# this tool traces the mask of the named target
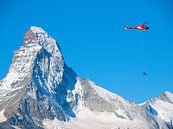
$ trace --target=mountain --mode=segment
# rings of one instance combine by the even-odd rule
[[[146,109],[152,118],[159,123],[160,127],[164,128],[165,129],[173,129],[173,93],[167,91],[163,93],[158,97],[153,99],[152,99],[141,105],[142,107]]]
[[[134,103],[104,89],[98,86],[91,81],[87,79],[79,77],[71,68],[67,66],[62,55],[61,50],[57,42],[41,28],[33,26],[25,33],[23,45],[18,50],[14,52],[13,61],[5,78],[0,83],[0,129],[77,129],[148,129],[160,129],[161,125],[156,118],[152,116],[150,112],[147,111],[145,105],[139,105]]]

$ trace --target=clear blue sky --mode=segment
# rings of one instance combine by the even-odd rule
[[[93,81],[97,84],[107,89],[133,101],[140,103],[152,97],[157,97],[162,91],[173,91],[173,9],[173,4],[172,0],[91,0],[84,1],[80,0],[27,0],[0,0],[0,52],[0,79],[4,78],[12,61],[13,51],[18,49],[20,45],[22,45],[24,35],[27,29],[32,25],[40,26],[59,42],[66,62],[79,76],[91,79]],[[133,25],[144,22],[149,22],[150,30],[144,33],[144,46],[141,50],[141,33],[138,31],[126,31],[122,28],[124,24]],[[148,74],[147,78],[141,75],[141,71],[146,71]]]

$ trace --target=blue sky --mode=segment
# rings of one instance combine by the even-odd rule
[[[24,0],[0,0],[0,52],[0,79],[4,78],[12,61],[13,51],[18,49],[22,44],[24,35],[28,28],[33,25],[42,27],[44,29],[59,42],[66,62],[79,76],[91,79],[93,81],[97,84],[107,89],[133,101],[140,103],[152,97],[157,97],[162,91],[173,91],[173,13],[173,2],[170,0],[106,0],[101,1],[93,0],[82,1],[80,0],[68,0],[64,1],[56,0],[32,0],[28,1]],[[143,42],[144,46],[142,50],[141,46],[141,32],[137,31],[126,31],[123,29],[123,25],[135,25],[144,22],[148,22],[151,29],[143,34],[144,37]],[[144,70],[148,73],[147,77],[140,75]]]

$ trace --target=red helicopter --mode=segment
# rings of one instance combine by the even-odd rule
[[[142,31],[145,31],[149,29],[148,25],[147,27],[144,23],[136,26],[128,26],[124,25],[124,29],[127,29],[125,30],[130,29],[134,29]]]

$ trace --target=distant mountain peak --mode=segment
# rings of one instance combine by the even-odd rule
[[[142,105],[141,106],[145,108],[148,112],[155,120],[156,121],[157,121],[160,127],[161,128],[168,129],[172,129],[173,127],[173,94],[171,92],[167,91],[164,92],[159,96],[155,98],[149,100]]]
[[[165,92],[161,94],[158,98],[164,101],[166,101],[173,104],[173,93],[169,92],[170,91],[165,91]]]
[[[162,94],[164,94],[168,97],[173,98],[173,93],[169,91],[166,91]]]

